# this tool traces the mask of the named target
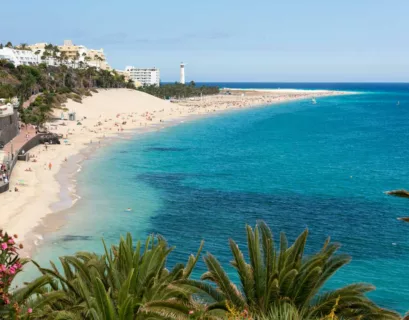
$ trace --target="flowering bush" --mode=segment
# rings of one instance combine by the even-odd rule
[[[22,267],[22,263],[20,260],[18,253],[18,249],[24,248],[21,244],[19,245],[15,244],[15,240],[18,236],[17,235],[11,236],[1,230],[0,231],[0,309],[4,310],[12,308],[16,311],[19,311],[19,306],[15,304],[10,307],[10,295],[9,291],[13,280],[17,274],[21,271]]]

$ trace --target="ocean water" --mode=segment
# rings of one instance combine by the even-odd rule
[[[233,279],[237,279],[229,263],[232,257],[228,245],[228,238],[234,238],[245,251],[245,224],[254,225],[259,218],[265,220],[277,236],[280,231],[285,231],[291,241],[305,228],[309,228],[308,251],[319,250],[327,236],[342,244],[341,251],[352,255],[353,261],[333,277],[326,288],[334,288],[354,282],[370,282],[378,289],[369,295],[380,305],[403,313],[409,310],[409,224],[396,220],[397,216],[409,216],[409,200],[384,195],[384,191],[409,187],[409,84],[251,84],[228,83],[219,85],[225,87],[252,88],[286,88],[355,90],[361,94],[335,97],[318,98],[315,105],[306,100],[244,110],[234,111],[184,122],[178,125],[120,140],[105,148],[100,149],[84,163],[77,180],[81,200],[65,214],[66,224],[57,231],[44,236],[44,241],[34,259],[43,264],[60,256],[82,250],[102,252],[101,237],[109,243],[117,243],[119,236],[129,232],[138,240],[153,232],[162,234],[175,249],[170,257],[169,264],[187,260],[190,253],[195,253],[202,238],[206,241],[204,251],[213,253],[229,272]],[[204,264],[200,261],[195,276],[204,271]],[[129,206],[133,212],[125,211]]]

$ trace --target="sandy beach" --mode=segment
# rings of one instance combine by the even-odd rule
[[[71,101],[65,104],[69,111],[76,112],[77,121],[57,120],[47,124],[49,131],[63,135],[60,145],[41,145],[29,151],[31,158],[30,162],[18,162],[13,172],[10,187],[11,192],[0,194],[0,200],[2,204],[0,219],[1,228],[12,234],[17,233],[20,239],[26,246],[25,255],[29,255],[36,239],[32,234],[33,229],[43,223],[43,218],[55,210],[52,205],[60,200],[61,179],[57,180],[56,176],[63,166],[77,161],[74,156],[83,150],[103,145],[106,140],[136,129],[148,130],[154,126],[185,118],[190,116],[210,114],[217,112],[254,106],[266,105],[300,99],[309,99],[335,95],[352,94],[348,92],[331,91],[275,90],[238,90],[224,89],[220,95],[186,99],[173,102],[162,100],[138,91],[126,89],[101,90],[90,97],[84,98],[82,104]],[[61,118],[61,110],[55,112],[56,119]],[[17,187],[19,192],[14,191],[16,184],[22,181]],[[68,118],[67,111],[63,115]]]

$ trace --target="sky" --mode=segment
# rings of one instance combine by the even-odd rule
[[[13,44],[46,42],[61,45],[64,39],[71,39],[74,43],[96,49],[103,48],[110,65],[122,70],[129,65],[140,67],[159,67],[161,72],[161,81],[178,81],[180,61],[186,62],[186,79],[198,82],[208,81],[245,82],[409,82],[409,0],[242,0],[147,0],[73,0],[67,1],[45,0],[13,0],[1,2],[0,40],[3,44],[10,40]]]

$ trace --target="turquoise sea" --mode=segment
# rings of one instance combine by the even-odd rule
[[[80,250],[91,250],[102,252],[101,236],[112,244],[127,232],[140,239],[153,232],[163,234],[175,249],[168,264],[187,260],[188,254],[196,252],[201,239],[205,239],[205,250],[217,256],[235,279],[234,271],[229,265],[231,257],[228,247],[228,238],[234,238],[242,246],[245,242],[245,223],[254,225],[258,219],[264,219],[277,235],[284,230],[292,240],[307,227],[310,231],[308,251],[318,250],[328,236],[342,244],[342,250],[353,257],[352,263],[338,273],[330,282],[328,288],[332,288],[353,282],[370,282],[378,289],[369,295],[381,305],[405,313],[409,308],[409,224],[396,220],[401,216],[409,216],[409,200],[387,196],[384,191],[409,187],[409,84],[284,84],[222,83],[222,87],[264,88],[334,89],[360,91],[358,95],[318,98],[315,105],[308,100],[230,112],[192,120],[154,132],[137,135],[100,149],[84,163],[81,173],[77,176],[78,184],[77,192],[82,198],[66,215],[67,223],[56,232],[44,236],[44,242],[35,258],[43,264],[59,255],[70,254]],[[205,269],[202,262],[198,267],[196,276]],[[125,211],[130,206],[133,212]]]

